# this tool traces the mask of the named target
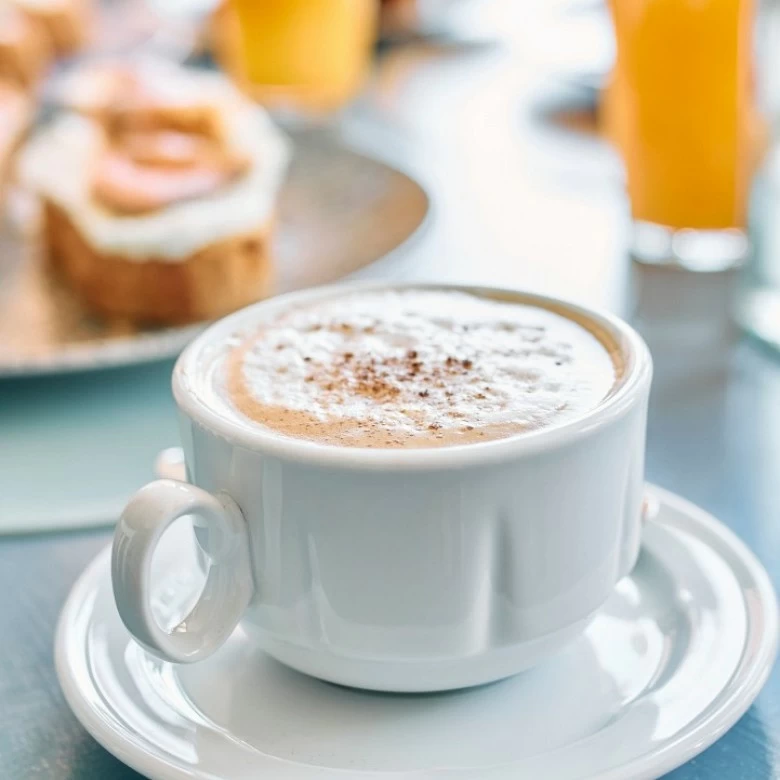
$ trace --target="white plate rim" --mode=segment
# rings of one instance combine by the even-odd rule
[[[191,325],[167,328],[115,339],[103,339],[81,345],[77,344],[69,345],[58,351],[38,357],[21,358],[0,364],[0,379],[22,378],[91,371],[113,368],[133,366],[174,357],[202,330],[209,326],[210,321]]]
[[[774,665],[778,643],[778,602],[770,577],[755,555],[737,535],[712,515],[691,502],[671,492],[650,484],[647,488],[659,499],[661,517],[666,507],[681,516],[660,521],[667,525],[680,528],[706,542],[727,564],[745,592],[749,587],[758,597],[747,611],[746,648],[732,677],[714,701],[674,738],[659,747],[624,764],[593,776],[592,780],[650,780],[670,772],[711,746],[743,716],[764,685]],[[206,771],[198,776],[141,750],[96,712],[73,675],[68,659],[78,615],[95,580],[108,565],[110,545],[96,556],[78,578],[64,604],[56,627],[54,652],[56,673],[65,698],[74,715],[97,742],[126,765],[150,778],[157,780],[189,780],[215,777]],[[436,780],[440,775],[438,769],[406,772],[361,773],[350,770],[340,770],[345,778],[368,774],[393,778],[411,778]],[[321,768],[309,767],[312,778]],[[751,638],[759,640],[750,648]],[[506,765],[511,774],[511,762]]]

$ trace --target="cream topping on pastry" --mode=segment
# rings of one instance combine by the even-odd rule
[[[245,173],[249,166],[248,157],[234,154],[220,142],[202,135],[166,130],[123,133],[118,137],[110,138],[107,147],[96,161],[92,189],[92,197],[103,206],[118,214],[139,214],[157,211],[179,202],[205,196],[217,191]]]
[[[192,188],[189,197],[165,197],[156,210],[140,209],[146,213],[117,213],[94,197],[95,170],[100,158],[105,152],[105,133],[103,125],[93,119],[77,115],[64,115],[39,132],[25,150],[21,162],[21,178],[34,190],[64,210],[88,242],[99,251],[138,260],[154,257],[175,262],[185,259],[195,251],[217,241],[253,230],[271,218],[290,154],[288,142],[262,109],[247,100],[221,75],[203,72],[190,74],[180,80],[190,85],[188,90],[212,101],[225,123],[225,147],[247,162],[247,170],[232,181],[219,183],[225,186]]]

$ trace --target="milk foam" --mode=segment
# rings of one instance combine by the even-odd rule
[[[416,290],[359,292],[291,309],[235,340],[217,374],[227,403],[245,422],[289,436],[344,446],[390,448],[444,446],[503,438],[560,424],[597,407],[614,386],[621,370],[615,354],[590,331],[571,319],[544,308],[483,298],[458,291]]]

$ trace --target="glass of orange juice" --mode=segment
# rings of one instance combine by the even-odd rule
[[[214,17],[216,49],[223,66],[260,102],[275,107],[315,112],[327,112],[341,108],[356,95],[367,75],[377,32],[378,0],[225,0]]]
[[[634,256],[639,260],[677,263],[695,270],[720,270],[743,262],[748,246],[745,231],[750,180],[755,167],[762,129],[754,98],[753,69],[754,0],[610,0],[617,42],[617,58],[606,95],[607,132],[617,144],[624,160],[634,227]]]

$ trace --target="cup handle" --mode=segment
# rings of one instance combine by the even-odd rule
[[[150,652],[166,660],[178,663],[194,662],[209,656],[224,643],[236,627],[250,601],[254,588],[250,562],[249,543],[245,520],[237,504],[225,493],[214,495],[193,485],[169,479],[161,479],[148,484],[133,495],[118,521],[112,547],[112,578],[114,595],[119,614],[128,631]],[[209,566],[203,590],[194,607],[180,623],[169,631],[158,625],[151,608],[150,581],[152,557],[162,534],[176,520],[185,515],[194,515],[202,520],[207,531],[204,547]]]

